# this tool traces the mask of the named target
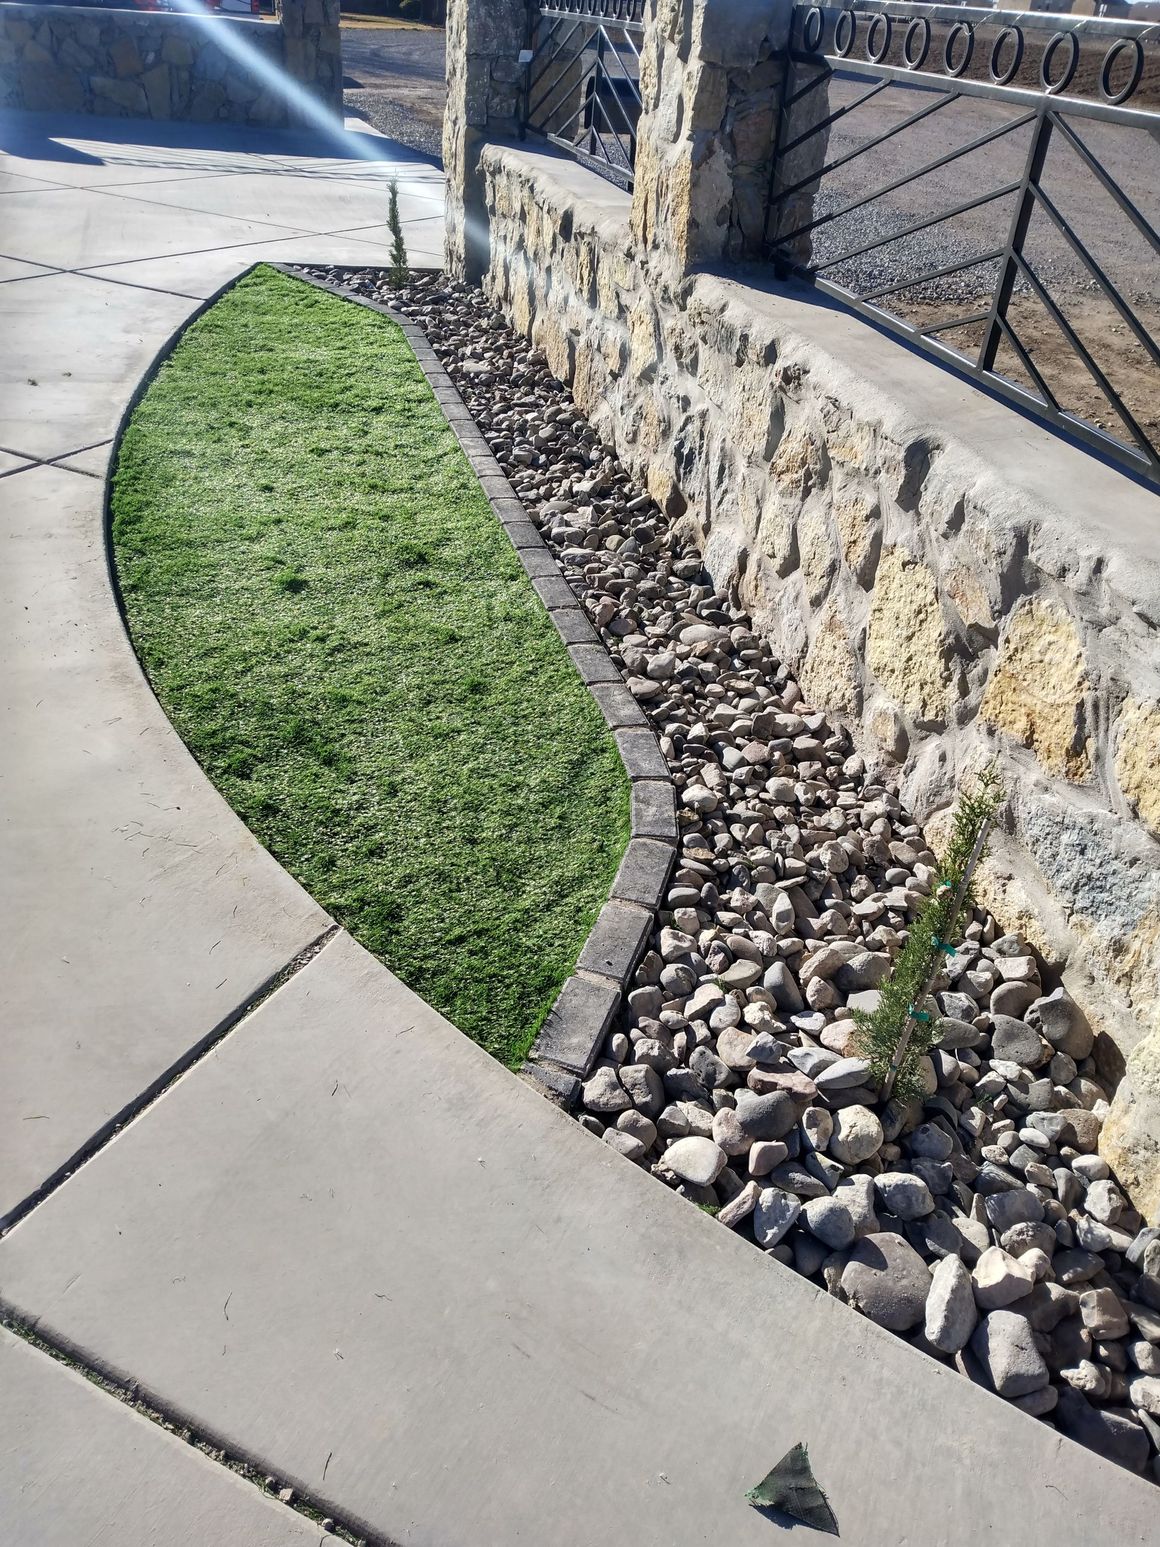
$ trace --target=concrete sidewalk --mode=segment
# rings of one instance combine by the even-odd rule
[[[100,473],[121,412],[154,351],[206,293],[257,258],[380,262],[385,177],[396,174],[412,239],[438,227],[439,174],[377,142],[377,162],[277,137],[204,144],[194,129],[142,146],[91,120],[68,134],[0,121],[0,337],[2,341],[0,623],[9,673],[0,692],[3,922],[0,1210],[19,1220],[0,1242],[0,1303],[54,1344],[143,1391],[154,1407],[298,1489],[375,1541],[477,1547],[512,1544],[763,1547],[788,1527],[745,1506],[743,1492],[794,1444],[805,1440],[848,1545],[1152,1543],[1157,1541],[1155,1491],[904,1345],[736,1238],[590,1137],[481,1052],[340,931],[311,953],[330,923],[225,809],[160,713],[123,633],[106,570]],[[0,1349],[18,1443],[0,1450],[3,1488],[28,1543],[116,1539],[126,1547],[209,1547],[304,1539],[300,1525],[204,1462],[45,1358],[4,1339]],[[187,1064],[186,1072],[112,1138],[112,1128]],[[141,1509],[138,1468],[147,1469],[158,1509]]]

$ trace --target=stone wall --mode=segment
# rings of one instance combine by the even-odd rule
[[[668,513],[681,514],[718,586],[731,584],[816,703],[845,715],[868,758],[893,776],[936,843],[963,778],[994,757],[1009,793],[1004,828],[979,890],[1002,922],[1026,934],[1090,1016],[1104,1069],[1114,1081],[1131,1059],[1106,1131],[1109,1156],[1143,1212],[1160,1214],[1160,503],[1137,483],[808,292],[774,284],[766,271],[725,275],[720,261],[741,253],[766,216],[747,204],[761,156],[737,154],[738,113],[775,88],[779,4],[655,0],[642,65],[645,103],[632,199],[559,154],[493,142],[491,125],[475,123],[471,196],[486,288],[513,324],[536,342],[584,411]],[[449,196],[449,262],[463,273],[455,207]]]
[[[188,15],[54,5],[23,5],[0,2],[0,107],[37,111],[78,112],[159,120],[221,121],[277,127],[304,121],[303,109],[294,92],[279,90],[279,80],[286,77],[329,111],[340,112],[342,75],[338,0],[283,0],[275,19]]]

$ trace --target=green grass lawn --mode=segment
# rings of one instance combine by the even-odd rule
[[[613,741],[500,527],[399,329],[387,319],[265,268],[243,279],[189,330],[146,394],[124,435],[113,483],[114,552],[133,639],[165,710],[214,783],[259,839],[342,925],[484,1048],[513,1065],[526,1051],[606,896],[628,837],[629,787]]]

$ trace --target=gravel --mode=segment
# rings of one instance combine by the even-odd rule
[[[720,1222],[927,1352],[1131,1469],[1160,1480],[1160,1230],[1146,1227],[1096,1152],[1109,1098],[1092,1057],[1092,1032],[1065,991],[1047,982],[1029,945],[977,908],[932,990],[932,1055],[924,1061],[922,1098],[882,1103],[861,1063],[850,1007],[868,1007],[867,960],[891,963],[937,877],[937,860],[886,777],[867,768],[840,722],[813,708],[729,591],[715,587],[696,554],[595,435],[537,354],[512,334],[478,291],[425,275],[397,293],[377,271],[309,270],[364,296],[391,300],[422,326],[655,730],[675,787],[681,838],[663,909],[580,1103],[581,1125],[692,1201],[718,1209]]]

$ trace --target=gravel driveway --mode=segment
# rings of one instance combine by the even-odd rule
[[[445,102],[445,36],[443,28],[386,21],[367,23],[344,20],[341,27],[344,75],[344,107],[367,119],[375,128],[408,147],[441,159],[442,125]]]

